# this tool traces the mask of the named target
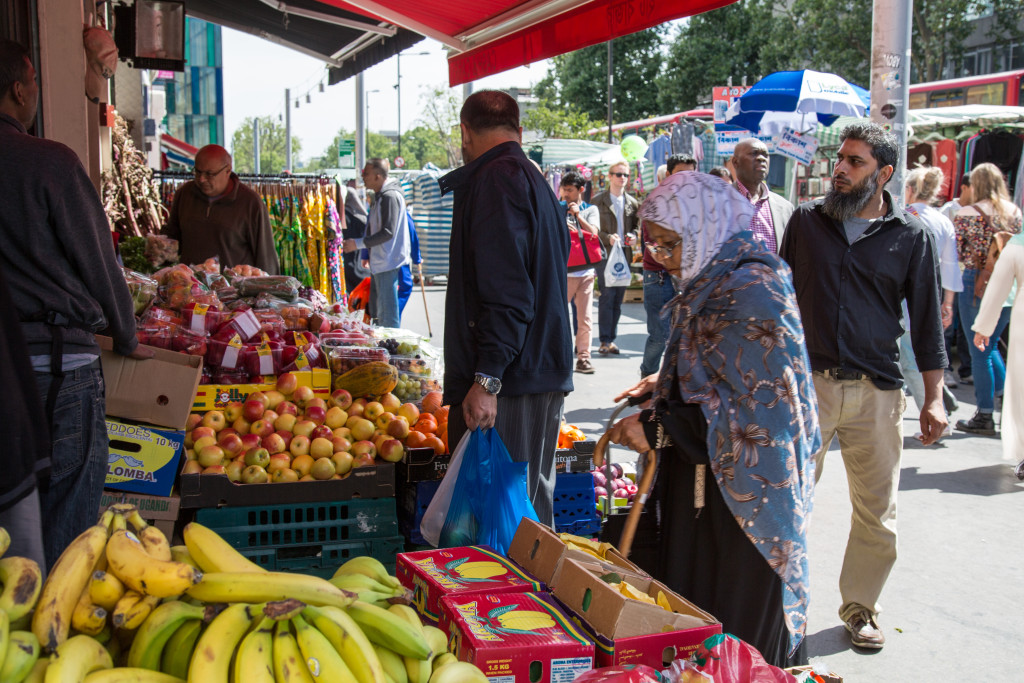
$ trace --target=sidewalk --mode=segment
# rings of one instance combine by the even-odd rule
[[[817,490],[809,541],[812,580],[807,644],[812,661],[822,661],[848,683],[902,681],[930,683],[967,679],[1007,682],[1024,679],[1024,649],[1020,644],[1024,612],[1018,603],[1018,592],[1024,581],[1024,545],[1021,541],[1024,516],[1024,484],[1013,477],[1013,463],[1003,459],[1000,440],[957,433],[926,449],[911,437],[919,430],[915,403],[908,398],[899,504],[900,555],[883,594],[880,622],[888,641],[885,649],[872,653],[853,650],[837,613],[840,603],[838,581],[851,513],[845,472],[835,443]],[[617,345],[623,350],[619,356],[600,356],[594,352],[595,375],[574,375],[575,390],[566,400],[565,419],[580,426],[587,435],[601,435],[614,405],[611,398],[637,380],[646,332],[643,304],[624,304]],[[435,344],[443,344],[444,287],[429,287],[427,297]],[[422,295],[415,291],[402,326],[427,334]],[[969,418],[974,412],[973,387],[962,385],[953,391],[962,405],[952,419]],[[635,454],[616,448],[613,460],[635,459]]]

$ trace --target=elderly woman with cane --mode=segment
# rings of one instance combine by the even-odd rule
[[[661,522],[660,566],[647,568],[654,576],[722,621],[723,629],[757,648],[771,665],[788,666],[805,661],[804,637],[809,589],[806,537],[814,484],[814,455],[821,443],[815,396],[801,322],[788,267],[748,231],[753,209],[738,192],[714,176],[686,171],[669,177],[649,195],[639,211],[650,241],[645,246],[673,277],[677,295],[666,305],[672,308],[670,335],[661,370],[618,397],[635,397],[654,391],[645,411],[619,421],[609,432],[610,440],[644,454],[653,446],[660,456],[653,497]]]

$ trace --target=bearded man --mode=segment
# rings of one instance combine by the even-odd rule
[[[921,442],[926,445],[937,442],[947,423],[942,403],[943,370],[946,366],[940,310],[937,253],[921,220],[903,211],[884,188],[899,161],[896,138],[876,124],[854,124],[845,128],[832,177],[833,187],[824,199],[800,205],[788,222],[779,254],[790,265],[804,327],[819,409],[823,446],[816,456],[815,478],[820,478],[826,453],[837,435],[848,476],[853,515],[840,581],[842,603],[839,613],[856,647],[879,650],[886,640],[877,623],[878,600],[897,555],[896,506],[903,443],[902,418],[906,404],[899,362],[898,340],[903,333],[901,301],[906,298],[909,308],[912,343],[926,386],[925,405],[920,414]]]

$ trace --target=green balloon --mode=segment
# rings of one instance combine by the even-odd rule
[[[649,145],[640,137],[636,135],[631,135],[624,138],[621,143],[620,148],[623,155],[627,161],[634,162],[643,159]]]

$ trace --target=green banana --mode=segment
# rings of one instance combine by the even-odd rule
[[[315,683],[305,662],[296,640],[290,629],[290,621],[281,621],[276,624],[273,647],[273,658],[275,679],[277,683]]]
[[[261,603],[293,598],[312,605],[333,605],[339,607],[346,607],[353,602],[353,596],[337,588],[324,579],[315,576],[280,572],[212,572],[203,575],[199,582],[187,589],[188,595],[209,603],[224,602],[232,603],[239,602]]]
[[[0,583],[4,587],[0,597],[0,610],[7,612],[12,622],[21,618],[30,612],[35,605],[41,590],[43,582],[42,575],[39,565],[32,559],[12,556],[0,559]]]
[[[51,658],[45,674],[45,683],[81,683],[88,673],[101,669],[111,669],[113,664],[110,654],[104,646],[89,636],[83,635],[74,635],[57,647]]]
[[[45,674],[50,662],[49,657],[41,657],[36,660],[35,664],[26,677],[22,679],[21,683],[45,683]]]
[[[238,644],[248,631],[254,618],[261,613],[263,606],[240,603],[229,606],[212,621],[199,638],[194,651],[188,672],[188,683],[208,683],[228,681],[232,656]]]
[[[357,683],[356,679],[338,652],[327,638],[315,628],[311,626],[300,616],[295,616],[291,622],[296,631],[296,639],[304,660],[313,678],[316,683]]]
[[[401,587],[400,581],[395,577],[389,574],[383,564],[373,556],[365,555],[350,559],[338,568],[334,575],[334,578],[344,575],[361,574],[376,580],[378,583],[395,588]]]
[[[351,617],[343,609],[328,607],[307,607],[303,612],[303,616],[332,643],[359,683],[385,683],[383,668],[370,641]]]
[[[4,527],[0,527],[0,559],[5,554],[10,545],[11,538],[8,532]]]
[[[422,630],[417,628],[400,616],[382,608],[359,601],[355,601],[346,610],[371,642],[383,646],[401,655],[423,660],[430,659],[431,650],[423,635]]]
[[[37,638],[33,633],[26,631],[15,631],[10,634],[9,641],[6,651],[6,656],[0,655],[1,664],[0,669],[0,683],[18,683],[26,677],[35,665],[40,653],[40,646]]]
[[[269,617],[264,617],[258,627],[243,638],[237,650],[234,661],[234,676],[233,680],[237,683],[275,683],[273,660],[273,648],[275,621]]]
[[[409,683],[428,683],[432,673],[431,658],[421,659],[405,656],[403,660],[408,675]],[[412,608],[405,605],[392,605],[387,611],[402,618],[414,628],[418,630],[421,636],[426,640],[421,621],[417,613]]]
[[[374,649],[381,663],[386,676],[396,683],[409,683],[408,676],[403,658],[399,655],[387,648],[379,645],[374,645]]]
[[[199,566],[191,555],[186,545],[177,545],[170,548],[171,554],[173,560],[187,564],[197,570],[202,571]]]
[[[143,669],[126,667],[100,671],[89,674],[82,683],[186,683],[183,679],[160,672]]]
[[[434,671],[428,683],[489,683],[489,680],[478,667],[470,663],[464,662],[456,661],[445,665]]]
[[[10,623],[10,619],[6,611],[0,610],[0,666],[3,665],[7,650],[9,645],[11,633]]]
[[[126,662],[128,667],[159,671],[163,650],[167,642],[184,621],[208,618],[209,610],[179,601],[170,601],[157,606],[142,623],[135,635]]]
[[[160,671],[173,676],[184,679],[188,676],[189,664],[197,641],[200,635],[204,623],[200,620],[189,620],[180,625],[167,642],[162,653]]]

